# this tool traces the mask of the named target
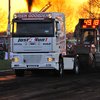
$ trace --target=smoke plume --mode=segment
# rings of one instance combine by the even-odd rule
[[[28,7],[28,11],[31,12],[32,7],[34,0],[26,0]]]

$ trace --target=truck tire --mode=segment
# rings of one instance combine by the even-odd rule
[[[79,61],[76,57],[74,63],[74,70],[73,70],[75,74],[78,74],[79,72]]]
[[[96,64],[95,57],[94,55],[93,58],[93,62],[92,67],[94,70],[95,66],[95,62]]]
[[[60,77],[63,75],[63,58],[59,58],[59,70],[54,72],[55,76]]]
[[[16,76],[20,77],[24,76],[24,70],[15,70],[15,72]]]

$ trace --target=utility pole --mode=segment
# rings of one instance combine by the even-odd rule
[[[91,20],[91,0],[90,1],[90,17],[89,17]]]
[[[7,33],[8,37],[8,60],[10,60],[10,35],[11,37],[10,30],[10,0],[8,1],[9,3],[8,8],[9,6],[9,10],[8,13],[9,11],[8,20],[8,31],[7,29],[8,35]]]

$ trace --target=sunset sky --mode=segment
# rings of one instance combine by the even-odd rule
[[[21,10],[21,9],[27,9],[27,3],[25,2],[25,0],[11,0],[11,16],[13,16],[14,12]],[[67,2],[69,5],[75,6],[76,10],[78,6],[83,2],[88,0],[67,0]],[[7,16],[8,16],[8,2],[9,0],[0,0],[0,8],[1,8],[7,12]],[[44,0],[45,1],[44,4],[48,3],[48,0]],[[4,30],[5,31],[5,29]],[[36,0],[35,0],[36,1]],[[38,1],[38,0],[37,0]],[[40,0],[39,0],[40,1]],[[43,0],[42,0],[43,1]],[[43,6],[44,6],[44,5]],[[1,31],[1,30],[0,31]]]

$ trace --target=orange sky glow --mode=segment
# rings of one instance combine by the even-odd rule
[[[12,18],[14,13],[20,11],[18,10],[22,10],[26,9],[28,12],[27,5],[27,4],[25,0],[11,0],[11,20]],[[32,9],[33,12],[36,11],[42,10],[41,9],[44,5],[48,3],[49,0],[44,0],[46,2],[43,2],[43,0],[34,0],[37,1],[37,2],[34,2],[39,5],[38,6],[34,6]],[[74,7],[76,8],[74,9],[78,9],[78,6],[85,1],[88,1],[86,0],[66,0],[67,2],[67,4],[72,5]],[[8,17],[8,1],[10,0],[0,0],[0,8],[1,8],[5,11],[7,12],[6,15],[7,13],[6,18],[7,16],[6,21]],[[8,20],[7,23],[3,26],[6,26],[4,28],[0,29],[0,32],[5,31],[7,31]],[[75,26],[77,23],[77,21],[75,21],[73,26],[68,30],[70,31],[74,31]],[[40,1],[39,3],[38,1]]]

